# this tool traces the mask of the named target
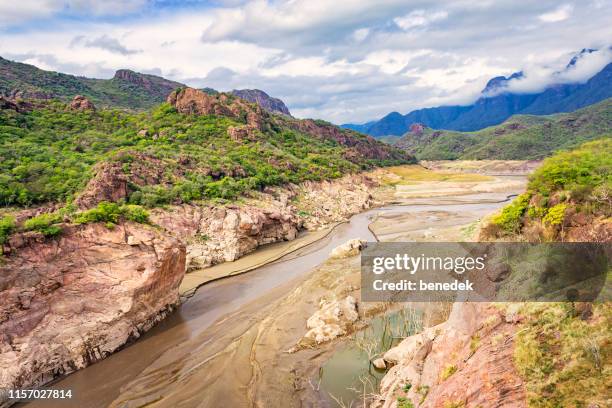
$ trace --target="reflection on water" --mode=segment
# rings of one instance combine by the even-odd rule
[[[381,357],[388,350],[396,345],[403,339],[422,330],[422,313],[410,308],[406,308],[373,319],[368,327],[355,333],[344,348],[334,353],[332,357],[324,364],[319,373],[320,387],[329,395],[332,406],[343,407],[360,407],[366,405],[369,399],[379,388],[379,383],[386,371],[374,367],[372,360]]]

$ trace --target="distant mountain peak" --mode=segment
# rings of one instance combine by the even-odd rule
[[[290,116],[291,115],[289,110],[282,100],[270,96],[264,91],[257,89],[243,89],[241,90],[233,90],[231,94],[247,101],[258,104],[267,111],[275,113],[279,113]]]
[[[571,67],[576,65],[577,61],[584,57],[584,56],[593,52],[597,51],[597,49],[585,48],[582,49],[582,50],[572,57],[568,64],[567,64],[565,68],[567,69]]]
[[[482,92],[482,96],[492,96],[501,92],[507,87],[509,81],[516,79],[522,78],[524,75],[523,71],[518,71],[507,77],[503,76],[498,76],[493,78],[488,81],[485,87]]]

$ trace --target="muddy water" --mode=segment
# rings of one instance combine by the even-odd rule
[[[357,402],[365,395],[377,393],[380,381],[386,373],[384,369],[380,370],[375,368],[371,361],[376,358],[381,357],[384,352],[397,345],[403,338],[413,335],[421,330],[421,312],[406,308],[374,318],[366,328],[353,334],[345,346],[334,353],[319,370],[319,380],[320,388],[326,393],[332,406],[351,406],[351,404],[364,405]]]
[[[55,383],[49,388],[68,389],[73,390],[73,399],[61,406],[72,407],[106,407],[123,392],[122,387],[138,378],[140,374],[160,360],[167,360],[197,339],[206,339],[202,334],[217,321],[237,311],[256,300],[264,302],[272,301],[265,296],[278,288],[290,285],[303,277],[316,266],[327,258],[331,249],[355,237],[372,241],[376,239],[368,227],[375,218],[393,217],[413,213],[418,219],[420,213],[451,211],[458,213],[486,214],[501,206],[507,195],[498,193],[483,193],[475,195],[456,198],[443,197],[411,200],[409,205],[398,205],[375,209],[353,216],[348,223],[339,225],[326,238],[287,256],[244,275],[213,282],[202,287],[171,316],[142,337],[139,341],[106,359],[73,374]],[[157,384],[158,388],[171,392],[173,385],[169,377],[164,383]],[[184,406],[196,406],[197,398]],[[432,219],[429,226],[435,226],[436,221]],[[40,404],[30,403],[27,407],[34,407]],[[39,406],[50,406],[44,403]],[[207,392],[202,388],[201,393]]]

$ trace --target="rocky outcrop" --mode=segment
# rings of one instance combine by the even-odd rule
[[[355,256],[359,254],[362,249],[366,247],[367,241],[359,239],[353,239],[335,248],[331,251],[330,258],[345,258]]]
[[[78,207],[83,209],[93,207],[102,201],[114,202],[128,197],[128,176],[124,173],[121,162],[102,162],[95,170],[94,177],[88,183],[85,189],[76,200],[75,202]]]
[[[187,265],[189,270],[207,267],[219,263],[233,261],[254,250],[261,245],[286,240],[292,240],[296,237],[301,224],[295,212],[287,203],[275,202],[265,209],[250,205],[218,207],[210,206],[202,207],[191,205],[184,205],[175,207],[169,210],[156,210],[152,212],[151,217],[152,221],[179,237],[185,238],[188,243]]]
[[[270,96],[262,90],[256,89],[245,89],[241,90],[233,90],[231,94],[247,101],[257,104],[267,111],[274,113],[278,113],[290,116],[289,110],[282,100]]]
[[[5,257],[0,265],[0,388],[29,388],[44,384],[56,377],[86,366],[105,357],[150,328],[174,308],[178,301],[178,288],[185,271],[185,245],[152,227],[128,223],[111,229],[99,224],[79,226],[64,226],[61,236],[56,239],[45,239],[39,234],[32,232],[11,237],[10,256]]]
[[[185,170],[194,167],[186,158],[180,158],[182,166],[173,173],[168,172],[162,160],[140,152],[126,151],[116,156],[114,160],[100,162],[94,169],[94,174],[83,191],[77,198],[75,202],[79,208],[84,209],[93,207],[102,201],[115,202],[122,199],[126,200],[133,191],[134,186],[154,185],[171,186],[173,176],[181,176]],[[221,177],[227,174],[234,176],[238,169],[229,169]],[[200,173],[214,176],[211,171],[207,173],[206,169],[199,169]]]
[[[181,88],[171,93],[167,98],[167,102],[176,108],[180,113],[200,115],[213,115],[230,117],[240,120],[246,119],[246,125],[254,129],[262,129],[263,118],[266,114],[259,105],[249,103],[227,94],[209,94],[201,90],[190,88]]]
[[[373,206],[375,202],[371,192],[379,183],[364,175],[350,175],[337,180],[318,182],[306,182],[300,185],[297,190],[299,207],[303,215],[304,225],[307,229],[318,229],[331,223],[344,221],[350,216]]]
[[[127,83],[137,87],[140,90],[145,90],[148,95],[156,100],[164,100],[172,91],[184,86],[183,84],[154,75],[144,74],[125,69],[119,69],[111,80],[120,84]]]
[[[73,99],[69,105],[70,110],[81,111],[95,111],[95,107],[93,103],[88,99],[85,97],[81,95],[76,95]]]
[[[445,323],[429,328],[418,334],[405,339],[397,346],[386,352],[383,357],[387,365],[392,365],[380,384],[380,398],[370,406],[378,408],[396,407],[398,398],[404,398],[421,408],[433,408],[449,406],[477,407],[481,406],[526,407],[524,385],[515,368],[513,359],[514,337],[517,330],[517,319],[507,316],[493,305],[484,303],[455,303],[449,318]]]
[[[421,136],[425,130],[425,126],[423,124],[419,123],[412,123],[409,128],[409,132],[413,135],[417,136]]]
[[[294,129],[320,139],[327,140],[331,140],[347,148],[344,153],[345,159],[356,162],[364,158],[379,160],[400,160],[407,161],[411,160],[412,156],[387,144],[381,143],[369,136],[361,135],[353,131],[346,129],[342,129],[332,124],[305,118],[304,120],[290,120],[287,125]]]
[[[365,175],[349,175],[337,180],[321,182],[311,182],[280,188],[269,188],[264,192],[257,194],[257,198],[246,203],[223,206],[202,206],[187,204],[151,211],[151,221],[188,243],[187,269],[191,270],[208,267],[220,263],[235,260],[265,244],[281,241],[293,240],[302,228],[314,230],[344,221],[349,217],[375,204],[369,189],[378,185]]]
[[[298,347],[306,347],[327,342],[346,334],[351,330],[353,323],[357,321],[359,317],[357,310],[357,302],[352,296],[348,296],[341,300],[327,300],[323,299],[320,301],[319,308],[307,321],[306,326],[309,329],[299,342]]]
[[[32,104],[23,100],[19,98],[18,99],[5,97],[0,94],[0,110],[8,109],[13,110],[19,112],[26,112],[31,110],[33,106]]]

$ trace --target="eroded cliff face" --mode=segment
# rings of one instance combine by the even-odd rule
[[[301,229],[314,230],[347,220],[351,216],[376,204],[371,192],[378,184],[367,175],[347,175],[334,181],[311,182],[279,188],[269,188],[242,203],[223,206],[203,206],[188,204],[152,211],[150,220],[178,238],[185,240],[187,244],[187,271],[214,265],[222,262],[233,261],[263,245],[276,242],[294,240]]]
[[[179,303],[178,288],[184,275],[186,254],[185,247],[180,241],[149,226],[128,223],[109,229],[99,223],[82,226],[66,226],[58,239],[46,239],[35,232],[12,236],[7,246],[9,254],[0,262],[0,388],[26,388],[43,384],[58,376],[84,367],[108,355],[150,328],[169,313]]]
[[[387,365],[393,365],[380,383],[380,398],[372,404],[372,408],[386,408],[397,407],[400,401],[411,401],[414,407],[428,408],[445,407],[476,407],[481,406],[526,407],[525,386],[515,367],[513,359],[514,341],[520,317],[510,312],[503,312],[490,303],[455,303],[447,321],[403,340],[399,345],[386,352],[383,357]]]
[[[237,259],[262,245],[284,240],[293,240],[302,228],[316,229],[346,220],[349,216],[376,204],[370,191],[378,184],[366,175],[349,175],[337,180],[265,189],[230,205],[206,205],[186,204],[151,211],[151,226],[131,223],[120,224],[111,229],[100,223],[83,225],[63,225],[61,234],[56,238],[45,238],[40,233],[29,232],[12,235],[3,248],[4,256],[0,265],[0,388],[22,388],[42,385],[57,377],[84,367],[107,356],[146,331],[172,311],[179,301],[178,289],[187,268],[195,269]],[[114,185],[105,185],[95,191],[115,191]]]

